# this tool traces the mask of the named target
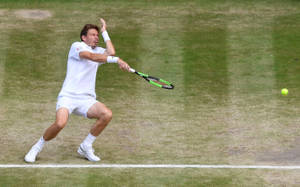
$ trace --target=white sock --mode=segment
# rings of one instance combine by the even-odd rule
[[[43,137],[44,136],[42,136],[35,145],[39,147],[40,149],[40,151],[43,147],[45,143],[45,141]]]
[[[92,146],[93,142],[94,142],[96,138],[97,137],[93,136],[90,132],[87,137],[84,139],[83,144],[86,146]]]

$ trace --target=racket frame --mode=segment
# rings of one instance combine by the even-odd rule
[[[138,72],[135,70],[134,69],[130,68],[130,72],[134,73],[142,77],[151,84],[157,86],[161,88],[169,89],[173,89],[174,87],[175,86],[171,84],[171,83],[167,81],[156,77],[150,76],[146,74],[139,72]],[[154,80],[150,80],[150,79],[154,79],[155,80],[166,84],[167,85],[162,85],[153,81]]]

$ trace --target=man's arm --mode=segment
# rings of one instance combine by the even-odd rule
[[[83,51],[79,53],[80,58],[86,59],[97,62],[103,63],[107,62],[107,59],[108,55],[102,54],[92,53],[88,51]]]
[[[83,51],[79,53],[80,58],[86,59],[97,62],[102,63],[118,63],[118,64],[121,70],[129,71],[130,67],[127,63],[120,58],[118,57],[109,56],[105,54],[102,54],[92,53],[88,51]]]
[[[106,44],[106,49],[105,54],[113,56],[115,55],[115,49],[110,39],[106,30],[106,24],[105,20],[101,18],[100,21],[102,25],[101,30],[102,35],[104,40]]]

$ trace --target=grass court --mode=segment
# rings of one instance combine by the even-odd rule
[[[23,158],[32,145],[55,119],[56,98],[65,77],[68,51],[72,43],[79,40],[79,33],[85,23],[99,24],[98,19],[102,16],[106,21],[109,34],[116,49],[116,54],[137,70],[151,75],[160,77],[174,83],[175,90],[164,90],[150,85],[136,76],[120,70],[116,64],[105,64],[100,67],[97,75],[96,92],[99,100],[113,111],[113,119],[93,145],[102,160],[98,163],[91,163],[79,157],[76,151],[78,146],[88,133],[93,121],[72,115],[68,124],[58,137],[47,144],[39,155],[36,164],[174,164],[233,165],[270,165],[289,166],[300,165],[300,29],[300,1],[296,0],[225,0],[193,0],[133,1],[117,0],[113,1],[47,0],[1,0],[0,8],[0,164],[25,164]],[[184,168],[0,168],[0,186],[296,186],[300,184],[299,170]],[[289,88],[289,93],[286,97],[280,94],[281,88]],[[104,45],[101,38],[100,47]],[[34,11],[28,14],[28,10]]]

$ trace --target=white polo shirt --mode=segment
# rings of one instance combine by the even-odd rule
[[[69,52],[67,66],[67,70],[66,77],[64,81],[63,86],[58,96],[78,97],[83,96],[91,96],[96,98],[95,87],[97,70],[99,66],[103,64],[89,60],[80,58],[79,53],[83,51],[88,51],[94,53],[102,54],[105,52],[105,48],[97,47],[93,49],[84,42],[74,42],[71,47]]]

